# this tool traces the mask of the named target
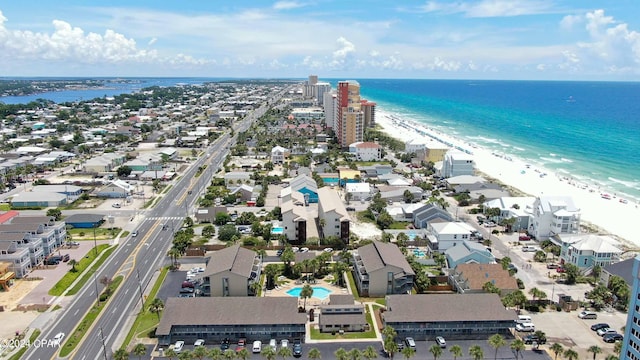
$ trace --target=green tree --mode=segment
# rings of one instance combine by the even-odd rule
[[[443,352],[442,348],[438,345],[437,344],[433,344],[429,349],[429,351],[433,356],[434,360],[436,360],[440,357],[442,356]]]
[[[306,313],[306,303],[307,299],[311,297],[313,294],[313,289],[310,284],[305,284],[302,289],[300,293],[300,297],[304,299],[304,305],[303,307]]]
[[[283,360],[286,360],[286,358],[290,357],[293,355],[290,347],[281,347],[278,351],[278,356],[282,357]]]
[[[132,170],[129,166],[125,165],[121,165],[117,170],[117,176],[121,178],[125,178],[129,176],[131,174]]]
[[[454,358],[454,360],[457,360],[458,357],[462,357],[463,356],[463,352],[461,347],[458,345],[454,345],[450,348],[449,352],[450,351]]]
[[[273,360],[276,358],[277,354],[276,350],[272,347],[271,346],[267,346],[263,348],[261,352],[261,356],[265,357],[268,360]]]
[[[334,356],[335,356],[337,360],[348,360],[349,358],[349,356],[348,351],[341,347],[334,352]]]
[[[236,226],[229,224],[220,227],[218,237],[218,239],[222,241],[227,242],[231,240],[235,237],[240,237],[241,235],[237,229]]]
[[[578,267],[575,265],[570,263],[566,263],[564,266],[566,279],[566,284],[570,285],[575,284],[576,280],[580,275],[580,271]]]
[[[367,348],[362,351],[362,357],[363,357],[368,360],[371,360],[377,358],[377,353],[376,349],[372,346],[368,346]]]
[[[202,230],[202,236],[210,238],[214,236],[215,236],[215,226],[211,225],[206,225]]]
[[[598,346],[597,345],[593,345],[589,347],[587,351],[593,354],[593,360],[596,360],[596,356],[601,353],[602,353],[602,349]]]
[[[200,360],[205,359],[203,358],[208,357],[209,354],[206,348],[206,347],[199,345],[201,346],[196,346],[192,352],[193,357],[194,357]]]
[[[164,308],[164,304],[162,300],[159,298],[154,298],[154,299],[149,306],[149,311],[156,314],[158,318],[159,321],[160,319],[160,314]]]
[[[412,348],[408,346],[407,346],[401,351],[405,359],[409,359],[414,356],[416,351]]]
[[[191,351],[188,350],[184,350],[178,354],[178,359],[181,360],[189,360],[193,359],[193,355]]]
[[[249,352],[246,348],[243,348],[236,352],[236,356],[237,358],[242,360],[246,360],[250,357],[250,353]]]
[[[493,334],[488,340],[489,345],[494,348],[495,352],[494,353],[494,359],[497,359],[497,353],[499,349],[500,348],[506,345],[506,342],[503,336],[499,334]]]
[[[147,350],[145,345],[141,343],[139,343],[134,346],[133,353],[134,355],[138,356],[138,357],[140,360],[142,356],[146,355]]]
[[[578,358],[578,353],[574,350],[570,348],[564,351],[564,357],[568,360],[577,360]]]
[[[516,353],[516,359],[519,359],[520,357],[521,352],[525,350],[526,347],[524,341],[520,339],[516,339],[510,344],[510,349]]]
[[[479,346],[478,345],[474,345],[469,348],[469,355],[475,360],[482,360],[484,357],[483,349]]]
[[[352,348],[348,353],[348,358],[351,360],[360,360],[361,354],[360,350],[356,348]]]
[[[223,358],[226,360],[234,360],[236,357],[236,352],[232,349],[226,349],[223,354]]]
[[[209,349],[208,357],[212,359],[213,360],[222,360],[224,356],[224,354],[223,352],[220,348],[216,347],[215,347],[210,350]],[[267,360],[271,360],[273,359],[269,359]]]
[[[169,360],[172,360],[173,358],[178,356],[178,354],[172,349],[174,348],[168,348],[164,353],[165,357],[169,358]],[[221,359],[217,359],[215,360],[219,360]]]
[[[314,360],[321,359],[321,353],[319,349],[314,347],[315,348],[310,349],[307,356],[309,357],[307,358]]]
[[[555,354],[555,356],[554,360],[557,360],[558,355],[563,353],[564,349],[562,345],[558,343],[555,343],[550,346],[550,350]]]
[[[59,221],[62,217],[62,214],[60,209],[56,208],[51,208],[47,210],[46,215],[48,217],[54,217],[55,219],[55,221]]]
[[[74,259],[70,259],[68,262],[68,266],[69,265],[72,267],[70,271],[73,272],[77,272],[76,266],[78,262]]]
[[[128,360],[129,358],[129,353],[124,349],[121,348],[114,352],[113,356],[114,360]]]

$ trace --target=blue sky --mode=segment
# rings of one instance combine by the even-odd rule
[[[424,78],[467,79],[600,80],[640,80],[640,7],[637,0],[594,1],[566,0],[391,1],[381,0],[358,1],[328,0],[256,1],[164,0],[89,2],[82,0],[23,0],[0,3],[0,76],[182,76],[221,77],[287,77],[301,78],[313,73],[323,78]]]

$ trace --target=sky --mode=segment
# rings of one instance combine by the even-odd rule
[[[105,2],[78,0],[22,0],[0,2],[0,76],[70,76],[298,78],[314,74],[321,78],[373,78],[640,81],[640,7],[637,0],[585,1],[581,0],[437,0],[431,1],[345,0],[222,1],[200,0],[112,0]]]

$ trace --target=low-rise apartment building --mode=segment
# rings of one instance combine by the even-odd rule
[[[354,251],[352,260],[354,265],[353,272],[355,282],[359,292],[360,296],[382,296],[390,294],[405,294],[411,291],[413,287],[415,278],[415,273],[398,247],[394,244],[375,241],[372,243],[361,247]]]

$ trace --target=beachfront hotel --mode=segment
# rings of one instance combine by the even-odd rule
[[[631,291],[630,302],[628,308],[628,315],[625,330],[622,348],[620,354],[620,359],[640,360],[640,256],[638,256],[634,259],[633,270],[633,285]]]
[[[337,115],[335,119],[336,127],[334,130],[338,138],[338,142],[342,148],[347,148],[350,144],[363,141],[364,135],[364,113],[361,108],[360,85],[357,81],[353,80],[339,81],[337,92]]]

